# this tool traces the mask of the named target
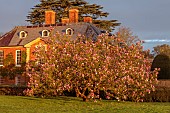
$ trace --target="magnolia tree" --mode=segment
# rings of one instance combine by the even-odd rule
[[[132,44],[131,46],[124,45],[120,46],[118,45],[124,41],[117,39],[113,37],[109,37],[106,35],[100,35],[97,41],[93,42],[85,37],[83,36],[78,36],[77,40],[70,40],[68,36],[58,34],[51,38],[46,42],[48,46],[46,51],[43,46],[44,45],[39,45],[35,50],[35,61],[30,62],[27,66],[27,72],[30,79],[28,85],[29,89],[24,92],[30,96],[39,96],[43,97],[54,96],[62,95],[64,90],[75,90],[77,97],[81,97],[85,101],[92,99],[100,98],[100,92],[103,91],[107,99],[111,99],[115,98],[118,100],[123,100],[142,101],[145,95],[155,90],[154,84],[158,83],[157,82],[157,78],[158,70],[150,71],[151,64],[149,60],[144,56],[140,42],[136,44]]]

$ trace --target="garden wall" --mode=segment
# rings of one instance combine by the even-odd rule
[[[170,80],[162,79],[160,80],[159,81],[157,86],[160,87],[166,87],[170,88]]]
[[[156,91],[152,92],[150,93],[152,94],[147,95],[144,101],[149,102],[170,102],[170,80],[159,80],[158,84],[156,86]]]

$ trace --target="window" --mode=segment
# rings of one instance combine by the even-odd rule
[[[20,76],[16,76],[15,79],[15,85],[19,85],[21,80],[21,77]]]
[[[0,85],[4,83],[5,80],[4,79],[1,75],[0,77]]]
[[[49,31],[47,30],[43,30],[42,33],[42,37],[48,37],[49,35]]]
[[[0,51],[0,66],[3,66],[4,57],[4,53],[1,49]]]
[[[21,50],[16,50],[16,66],[21,66]]]
[[[73,29],[69,28],[66,29],[66,34],[69,35],[73,35]]]
[[[25,31],[21,31],[19,35],[21,39],[22,38],[24,38],[28,35],[27,34]]]

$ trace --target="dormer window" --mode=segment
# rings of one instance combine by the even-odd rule
[[[47,30],[43,30],[42,33],[42,37],[48,37],[49,35],[49,31]]]
[[[66,29],[66,34],[69,35],[73,35],[74,32],[73,29],[69,28]]]
[[[27,34],[25,31],[20,31],[19,35],[21,39],[22,38],[26,38]]]

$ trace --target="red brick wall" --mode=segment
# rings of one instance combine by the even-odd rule
[[[24,50],[27,50],[23,47],[0,47],[0,50],[3,50],[4,52],[4,57],[5,59],[7,54],[8,55],[10,53],[12,53],[13,56],[15,61],[16,61],[16,50],[26,51]]]
[[[84,22],[92,23],[92,18],[90,17],[84,17]]]
[[[70,9],[69,12],[69,22],[72,23],[78,23],[78,12],[80,12],[76,9]]]
[[[3,50],[4,52],[4,57],[5,59],[7,55],[11,53],[12,53],[13,56],[15,61],[16,61],[16,50],[26,51],[25,50],[25,48],[21,46],[22,47],[0,47],[0,50]],[[14,85],[15,83],[15,79],[10,79],[7,77],[3,78],[0,80],[3,81],[2,84],[0,84],[1,85]],[[25,80],[21,77],[22,78],[21,81],[23,83],[25,83]]]
[[[16,85],[16,79],[15,77],[11,79],[8,77],[1,77],[0,80],[0,85]],[[24,76],[19,76],[18,79],[18,84],[17,85],[26,85],[28,83],[29,79],[28,77]]]
[[[10,79],[7,77],[1,77],[0,81],[1,79],[0,85],[11,85],[15,84],[15,79]]]
[[[55,20],[56,22],[55,17],[55,12],[51,10],[49,11],[45,11],[45,24],[55,24]]]
[[[63,24],[68,24],[69,22],[69,18],[63,18],[61,19],[62,23]]]
[[[30,51],[30,60],[34,60],[35,59],[35,55],[34,57],[33,53],[35,51],[35,47],[40,44],[44,45],[45,43],[42,41],[40,41],[36,43],[31,46]]]
[[[7,54],[8,55],[10,53],[12,53],[13,56],[15,61],[16,61],[16,50],[26,51],[26,48],[25,48],[21,46],[19,47],[0,47],[0,50],[3,50],[4,52],[4,57],[5,59]],[[16,84],[16,79],[15,78],[13,79],[6,78],[2,78],[0,84],[1,85],[12,85]],[[34,52],[35,48],[35,46],[39,45],[41,42],[42,45],[46,44],[44,42],[40,40],[40,41],[32,45],[30,49],[30,60],[34,60],[35,58],[35,57],[32,53]],[[19,79],[19,84],[21,85],[25,85],[29,80],[29,78],[25,76],[18,75]],[[1,83],[2,82],[3,80],[3,83]]]

